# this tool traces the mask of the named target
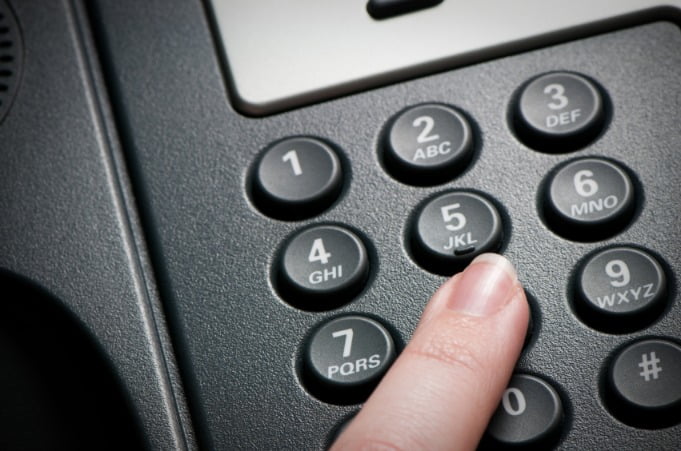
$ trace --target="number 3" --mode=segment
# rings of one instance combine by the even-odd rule
[[[550,97],[558,103],[551,102],[547,106],[553,110],[558,110],[564,108],[568,105],[568,98],[564,95],[565,89],[563,85],[559,84],[550,84],[545,87],[543,92],[548,95],[552,95]]]

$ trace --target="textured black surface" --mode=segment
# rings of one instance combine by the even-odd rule
[[[8,3],[4,0],[0,2],[0,124],[8,112],[11,106],[20,83],[24,50],[23,49],[23,42],[20,29],[13,12]]]
[[[401,341],[409,338],[427,298],[444,279],[420,269],[405,250],[407,222],[413,208],[428,196],[448,188],[469,188],[489,193],[510,218],[505,254],[514,262],[538,309],[533,339],[517,365],[521,371],[543,375],[566,401],[566,421],[559,445],[571,449],[676,448],[680,443],[681,425],[659,430],[636,429],[619,422],[605,408],[598,391],[604,364],[616,347],[642,335],[680,336],[678,277],[671,278],[671,305],[657,323],[630,335],[608,335],[587,327],[571,313],[569,280],[583,256],[609,243],[635,243],[656,251],[676,275],[681,269],[681,226],[677,220],[681,183],[679,113],[681,98],[679,90],[681,33],[673,23],[657,23],[530,52],[355,95],[266,118],[247,118],[232,110],[200,3],[192,2],[100,0],[95,6],[102,46],[108,62],[108,76],[140,202],[176,344],[201,444],[208,448],[323,449],[331,432],[358,407],[332,405],[317,400],[302,387],[297,372],[305,336],[319,323],[340,312],[360,312],[381,317]],[[578,243],[561,238],[548,229],[537,214],[538,188],[547,173],[568,156],[538,153],[520,143],[511,130],[507,119],[513,93],[532,76],[556,69],[578,71],[599,81],[612,101],[612,117],[606,130],[593,144],[571,155],[604,155],[621,161],[633,170],[646,190],[632,225],[616,236],[602,242]],[[369,243],[372,268],[369,283],[354,301],[332,313],[298,311],[278,297],[269,281],[275,251],[287,236],[307,225],[326,221],[355,226]],[[351,167],[349,183],[337,203],[319,217],[299,222],[282,222],[268,218],[251,205],[246,189],[248,170],[264,147],[284,137],[297,134],[323,137],[343,149]],[[425,102],[454,104],[475,120],[480,132],[480,149],[471,167],[455,181],[431,188],[410,187],[396,181],[383,170],[378,158],[379,135],[387,120],[406,107]]]
[[[14,419],[35,434],[38,449],[104,449],[133,447],[136,427],[151,449],[183,449],[190,438],[179,425],[183,402],[178,384],[174,395],[170,387],[176,383],[172,355],[167,354],[167,334],[152,281],[145,278],[145,255],[138,252],[138,225],[126,210],[130,189],[120,168],[121,160],[97,68],[82,9],[70,1],[49,2],[22,0],[12,2],[23,40],[23,67],[21,81],[11,109],[0,125],[0,299],[3,321],[13,321],[12,327],[2,327],[2,341],[15,360],[2,358],[2,371],[18,390],[2,387],[24,399],[17,404],[33,410],[34,417],[17,410]],[[2,421],[0,427],[1,444],[20,432],[12,422]],[[18,277],[30,288],[17,290],[9,282]],[[0,410],[16,405],[0,396]],[[31,449],[32,443],[18,439],[22,449]],[[110,415],[111,424],[93,426]],[[24,322],[31,324],[24,331],[13,328]]]

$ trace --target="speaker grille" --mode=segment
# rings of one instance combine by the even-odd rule
[[[23,54],[21,37],[16,19],[10,7],[4,0],[0,0],[0,123],[3,121],[11,105],[18,86],[19,76]]]

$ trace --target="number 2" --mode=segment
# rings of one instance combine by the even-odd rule
[[[412,124],[415,127],[420,127],[423,123],[423,128],[416,140],[419,144],[439,139],[439,134],[430,134],[434,127],[434,119],[429,116],[420,116],[415,119]]]
[[[548,107],[553,110],[558,110],[564,108],[568,105],[568,98],[564,95],[565,89],[563,85],[559,84],[550,84],[545,87],[543,92],[548,95],[551,95],[551,99],[555,100],[557,103],[552,102],[548,103]]]

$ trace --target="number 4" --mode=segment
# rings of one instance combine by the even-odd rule
[[[312,263],[318,261],[322,264],[327,264],[332,253],[327,252],[324,246],[322,238],[316,238],[313,243],[308,257],[308,261]]]

